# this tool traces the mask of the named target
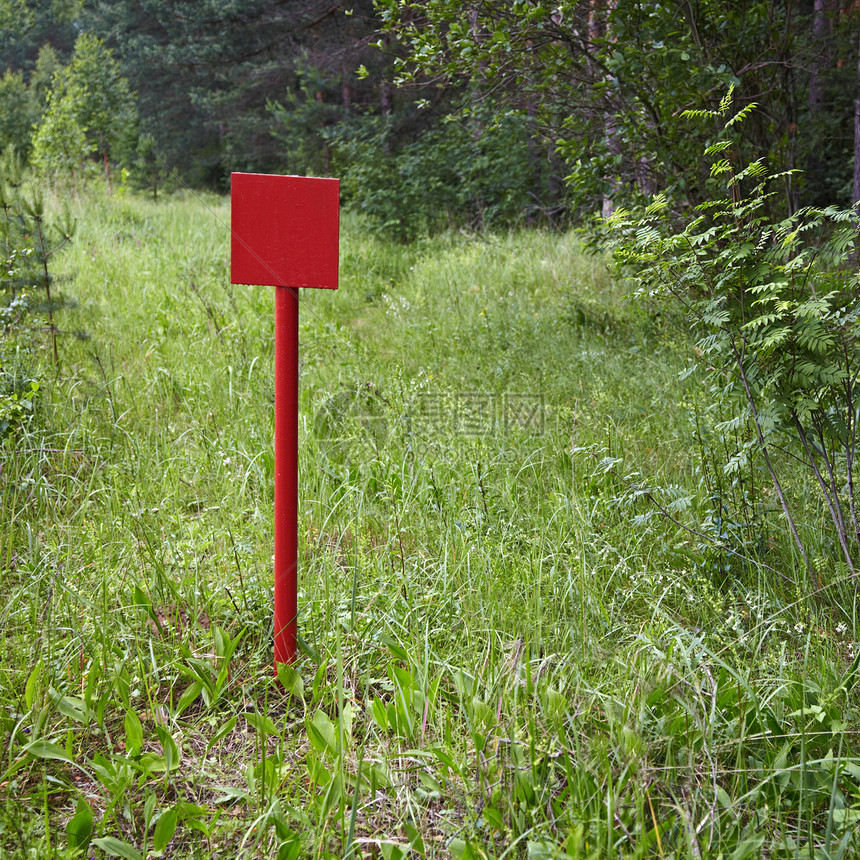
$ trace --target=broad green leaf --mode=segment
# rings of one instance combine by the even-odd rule
[[[402,860],[406,855],[408,851],[408,846],[403,845],[393,842],[384,841],[379,843],[380,850],[385,860]]]
[[[181,760],[180,750],[173,737],[163,726],[156,725],[155,730],[158,736],[163,749],[167,770],[171,771],[177,768]]]
[[[30,674],[25,685],[25,704],[28,711],[32,709],[36,691],[43,667],[42,661],[39,661]]]
[[[309,740],[314,747],[319,752],[331,751],[332,753],[336,752],[337,747],[335,726],[327,714],[319,709],[314,715],[310,721],[306,720],[306,726]]]
[[[304,700],[304,685],[300,674],[296,668],[287,664],[282,664],[278,665],[277,676],[278,680],[286,692],[293,696],[295,696]]]
[[[396,641],[388,637],[380,637],[381,643],[388,647],[392,654],[399,659],[408,664],[410,662],[408,652]]]
[[[143,742],[143,729],[141,721],[134,711],[129,710],[126,713],[124,721],[125,739],[125,746],[127,754],[133,757],[140,755]]]
[[[484,807],[483,815],[486,821],[494,828],[503,833],[505,829],[505,824],[504,819],[499,810],[491,806]],[[427,775],[419,773],[419,777]]]
[[[409,842],[410,848],[418,853],[421,857],[425,857],[426,851],[420,831],[412,825],[404,821],[403,826]]]
[[[468,855],[466,855],[468,844],[465,840],[459,838],[455,838],[450,841],[448,848],[451,854],[456,860],[461,860]]]
[[[77,803],[76,812],[66,826],[66,834],[69,847],[74,850],[85,851],[89,845],[93,828],[93,817],[91,809],[84,799],[80,797]]]
[[[153,840],[153,846],[154,850],[159,852],[163,851],[174,835],[178,821],[178,811],[176,806],[173,806],[161,813],[157,820],[154,831]]]
[[[110,856],[115,857],[125,858],[125,860],[144,860],[143,855],[136,849],[127,843],[113,837],[105,837],[92,840],[92,844],[98,847]]]
[[[151,612],[152,610],[152,604],[149,598],[139,586],[135,586],[133,593],[133,601],[136,606],[139,606],[144,608]]]
[[[27,745],[23,748],[23,752],[36,758],[43,759],[50,759],[64,761],[75,765],[74,760],[68,756],[64,749],[53,743],[43,740],[36,740]]]
[[[279,844],[277,852],[277,860],[298,860],[301,855],[301,840],[296,836],[291,836]]]
[[[90,721],[91,715],[82,698],[64,695],[52,687],[49,690],[49,695],[54,706],[60,714],[83,725],[87,725]]]
[[[147,798],[144,805],[144,820],[147,830],[152,819],[157,800],[156,796],[153,792]]]
[[[138,760],[128,761],[135,769],[149,776],[167,772],[168,768],[165,756],[152,753],[142,753]],[[176,763],[173,768],[178,767]]]
[[[527,846],[529,860],[570,860],[570,856],[549,843],[533,841],[528,841]]]
[[[203,685],[199,680],[195,680],[185,690],[177,703],[176,714],[178,716],[197,699],[203,689]]]
[[[199,818],[191,818],[186,821],[186,826],[191,829],[196,830],[204,835],[208,839],[211,834],[211,828],[207,822]],[[225,798],[218,798],[215,802],[223,801]],[[217,818],[220,814],[220,809],[218,813],[215,817]]]
[[[268,716],[258,713],[246,712],[243,715],[249,724],[258,731],[271,736],[278,736],[279,732],[275,724]]]
[[[383,731],[388,731],[388,721],[385,703],[380,698],[373,698],[371,705],[371,714],[378,727]]]

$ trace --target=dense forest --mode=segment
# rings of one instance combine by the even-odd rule
[[[716,128],[692,128],[682,112],[715,108],[732,85],[738,106],[755,103],[759,108],[742,129],[743,158],[766,156],[775,170],[802,171],[785,176],[779,208],[789,215],[803,205],[850,204],[860,196],[860,100],[857,3],[842,0],[642,3],[637,0],[596,0],[550,3],[543,0],[483,0],[418,2],[322,0],[206,0],[202,2],[68,0],[6,0],[0,22],[0,149],[10,144],[50,172],[77,173],[91,160],[126,167],[131,181],[157,192],[162,184],[226,190],[231,170],[339,175],[347,203],[366,212],[379,227],[404,238],[452,225],[478,228],[518,222],[569,223],[657,191],[669,192],[680,208],[704,200],[706,176],[696,159]],[[70,129],[69,111],[80,128]]]

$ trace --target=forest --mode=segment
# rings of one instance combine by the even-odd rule
[[[860,195],[857,19],[854,4],[832,0],[793,2],[673,2],[665,4],[595,0],[584,2],[339,2],[335,0],[160,2],[76,2],[72,0],[4,0],[0,92],[0,148],[12,144],[24,160],[33,157],[49,172],[75,176],[97,158],[127,168],[131,182],[156,192],[160,184],[226,191],[231,170],[340,176],[345,200],[390,234],[404,239],[456,225],[475,229],[516,224],[579,224],[594,212],[664,191],[682,208],[703,202],[706,175],[696,162],[716,127],[692,128],[680,118],[684,111],[714,109],[732,85],[738,107],[755,103],[758,109],[741,130],[742,160],[763,157],[785,172],[779,210],[789,216],[804,205],[851,205]],[[62,125],[70,111],[78,128]]]
[[[860,517],[854,480],[860,417],[860,5],[853,0],[264,0],[0,0],[0,854],[5,858],[453,858],[457,860],[731,860],[860,858]],[[273,667],[274,290],[230,283],[231,174],[239,171],[340,179],[339,290],[302,290],[300,321],[298,659]]]

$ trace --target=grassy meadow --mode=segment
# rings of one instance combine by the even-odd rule
[[[856,596],[800,475],[786,480],[814,555],[820,588],[797,562],[768,482],[726,468],[746,432],[714,412],[706,385],[685,370],[694,356],[685,323],[662,308],[630,304],[600,258],[585,254],[576,236],[535,231],[479,237],[450,234],[408,245],[387,244],[347,214],[342,220],[340,290],[301,293],[300,512],[300,660],[272,678],[273,288],[229,285],[229,200],[187,194],[158,203],[130,197],[78,199],[75,241],[54,262],[69,307],[58,314],[60,367],[54,370],[44,338],[43,391],[34,420],[3,442],[0,478],[0,853],[3,857],[552,858],[844,858],[860,856]]]

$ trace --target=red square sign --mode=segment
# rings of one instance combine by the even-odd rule
[[[231,177],[231,283],[242,284],[338,289],[339,183],[338,179],[257,174],[233,173]]]

